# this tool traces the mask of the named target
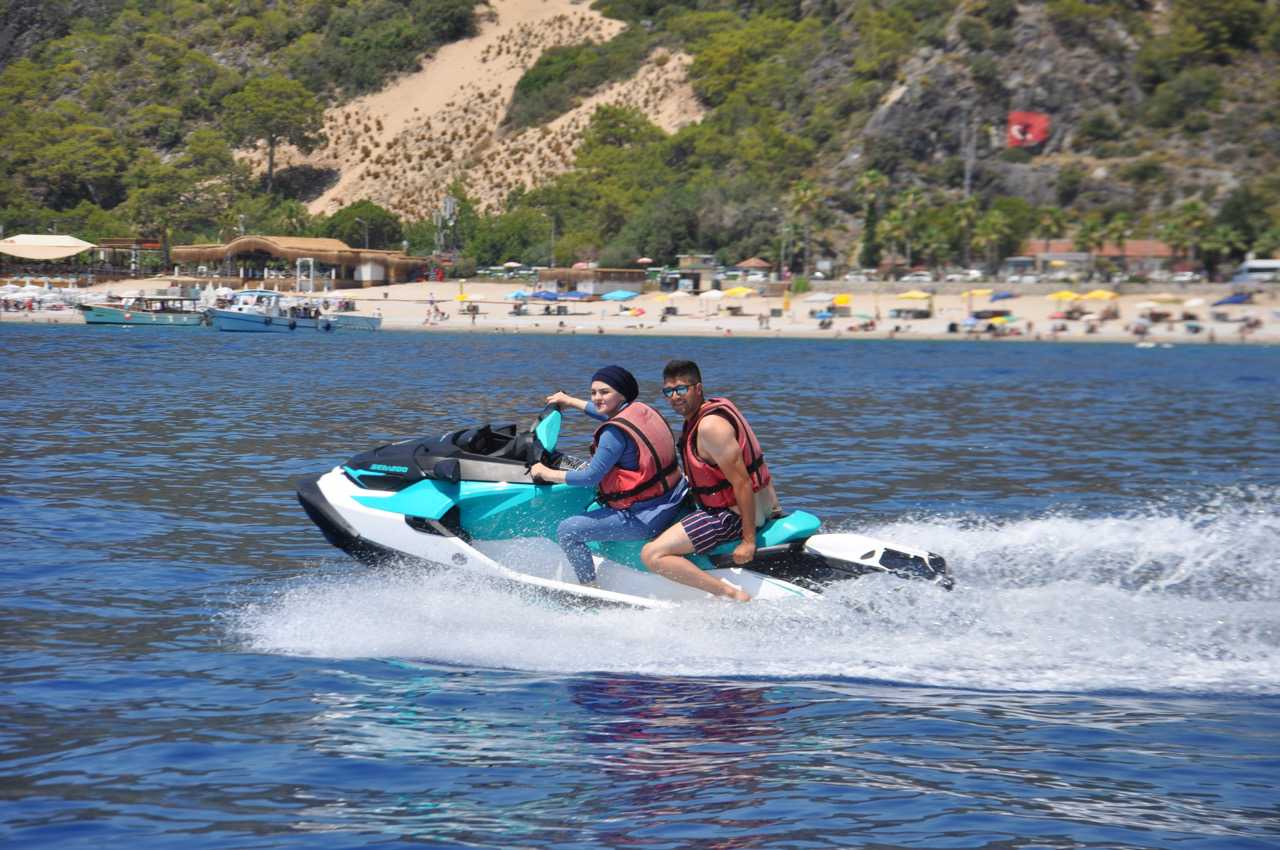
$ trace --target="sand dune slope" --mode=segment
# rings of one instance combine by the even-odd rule
[[[631,105],[644,111],[658,125],[670,131],[700,119],[703,113],[687,81],[688,55],[657,53],[632,79],[611,86],[548,125],[503,135],[496,132],[520,76],[549,48],[592,41],[603,42],[615,36],[624,26],[572,0],[493,0],[476,37],[445,46],[423,61],[421,70],[398,79],[383,90],[326,112],[327,146],[306,157],[291,149],[280,152],[280,166],[304,164],[336,169],[341,175],[336,184],[308,206],[313,213],[327,213],[367,197],[409,220],[430,218],[453,179],[464,177],[470,194],[492,209],[516,186],[531,188],[570,168],[580,135],[598,104]]]

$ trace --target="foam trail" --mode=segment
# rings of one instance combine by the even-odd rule
[[[570,612],[492,589],[456,572],[428,574],[414,567],[373,571],[338,564],[344,576],[303,578],[266,599],[234,611],[234,629],[241,640],[256,650],[333,657],[403,657],[463,665],[557,672],[598,670],[657,675],[862,678],[961,688],[1084,691],[1127,689],[1151,692],[1280,693],[1280,517],[1268,505],[1228,500],[1189,512],[1093,518],[1059,515],[1000,521],[968,517],[935,517],[902,521],[865,531],[884,538],[910,540],[947,555],[959,582],[954,593],[877,575],[843,585],[818,602],[738,605],[712,601],[661,611]]]

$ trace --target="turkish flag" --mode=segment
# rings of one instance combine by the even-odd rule
[[[1008,147],[1022,147],[1038,145],[1048,138],[1050,131],[1050,115],[1041,112],[1011,111],[1008,115],[1007,142]]]

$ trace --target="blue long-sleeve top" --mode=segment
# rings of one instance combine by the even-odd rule
[[[632,438],[617,427],[604,429],[599,438],[599,442],[588,466],[580,470],[573,470],[566,473],[566,484],[583,487],[596,487],[608,472],[615,466],[620,466],[624,469],[633,470],[638,469],[638,448]],[[598,421],[607,421],[608,417],[600,413],[593,403],[588,402],[584,413],[589,417]]]
[[[597,487],[606,474],[616,465],[629,470],[638,469],[639,451],[634,439],[618,427],[609,427],[601,432],[598,444],[590,462],[584,469],[567,471],[565,483],[572,486],[587,487]],[[668,493],[633,504],[628,510],[645,524],[661,525],[660,531],[672,522],[671,511],[682,501],[688,487],[682,478],[678,486]],[[584,411],[587,416],[598,421],[607,421],[608,417],[598,411],[593,403],[588,402]]]

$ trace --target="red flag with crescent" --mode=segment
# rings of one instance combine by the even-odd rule
[[[1012,111],[1008,114],[1007,147],[1023,147],[1041,144],[1048,138],[1050,131],[1050,117],[1047,113],[1026,111]]]

